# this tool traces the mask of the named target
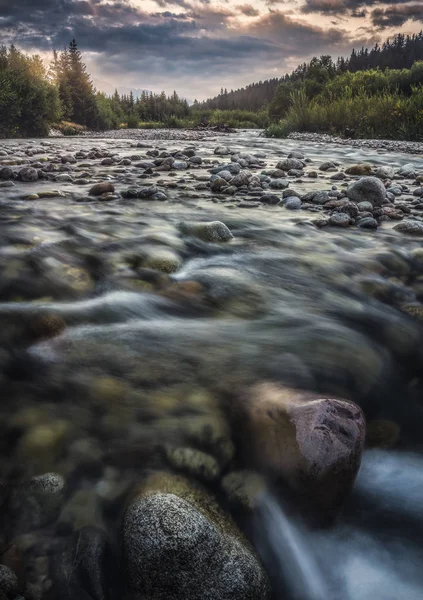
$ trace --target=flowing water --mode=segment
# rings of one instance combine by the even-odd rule
[[[423,352],[421,325],[400,309],[423,298],[422,271],[417,271],[411,255],[422,243],[391,230],[388,223],[374,233],[357,230],[318,230],[311,223],[312,213],[293,214],[278,207],[238,208],[233,201],[211,204],[208,192],[198,193],[191,188],[189,175],[184,176],[188,187],[169,188],[169,203],[131,201],[85,204],[62,199],[21,202],[23,183],[12,190],[0,189],[0,292],[1,442],[0,475],[8,482],[52,470],[66,476],[70,490],[91,492],[107,507],[103,516],[94,508],[86,520],[116,526],[125,494],[146,468],[162,468],[164,459],[157,446],[195,444],[211,452],[230,440],[226,417],[239,392],[255,382],[267,380],[353,400],[364,409],[367,419],[393,420],[401,429],[401,451],[368,451],[352,495],[338,523],[322,533],[286,513],[273,495],[264,500],[255,528],[256,542],[275,577],[275,597],[308,600],[417,600],[423,598],[422,557],[422,516],[423,482],[420,449],[423,418],[422,394]],[[265,140],[252,132],[223,138],[232,149],[264,152],[269,162],[297,147],[316,163],[331,159],[347,165],[363,161],[379,164],[422,166],[421,157],[293,141]],[[179,235],[179,222],[223,220],[235,237],[230,244],[212,244]],[[135,153],[128,140],[82,140],[53,141],[63,152],[103,145],[127,156]],[[174,274],[159,273],[148,266],[170,258],[179,260]],[[291,184],[299,192],[328,187],[327,180]],[[199,154],[208,157],[221,139],[198,142]],[[133,172],[116,174],[116,186],[121,190],[133,181]],[[48,186],[78,194],[78,185],[40,182],[39,188]],[[174,148],[184,144],[161,141],[159,147]],[[47,451],[37,436],[53,439]],[[3,142],[4,147],[18,147],[18,142]],[[58,335],[43,335],[56,328]]]

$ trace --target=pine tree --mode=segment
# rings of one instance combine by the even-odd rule
[[[82,55],[75,40],[72,40],[69,45],[66,70],[66,77],[70,90],[72,105],[72,120],[77,123],[91,127],[95,127],[97,113],[96,106],[95,90],[90,76],[82,59]]]

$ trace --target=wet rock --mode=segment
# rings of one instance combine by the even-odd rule
[[[322,163],[319,168],[319,170],[325,172],[334,169],[336,169],[336,164],[330,161],[328,161],[323,163]]]
[[[1,168],[0,169],[0,180],[9,180],[13,178],[13,170],[9,167],[3,167]]]
[[[373,206],[371,202],[365,201],[364,202],[360,202],[357,206],[359,211],[362,212],[372,212],[373,208]]]
[[[292,169],[296,169],[301,171],[304,169],[304,165],[303,161],[296,158],[287,158],[277,163],[276,168],[276,169],[280,169],[284,171],[288,171]]]
[[[344,400],[322,397],[314,393],[295,390],[269,383],[255,385],[248,391],[238,407],[237,417],[237,427],[241,437],[241,445],[247,464],[276,479],[281,478],[303,496],[307,502],[330,515],[338,511],[352,486],[360,465],[365,433],[365,420],[360,408],[354,404]]]
[[[134,600],[145,598],[152,600],[168,600],[171,589],[173,600],[265,600],[270,596],[267,578],[259,559],[229,516],[223,513],[212,496],[186,479],[164,473],[160,473],[149,477],[125,512],[122,528],[123,572],[130,596]]]
[[[286,179],[272,179],[269,185],[270,188],[275,189],[285,189],[289,187],[289,181]]]
[[[377,220],[372,217],[368,216],[370,217],[365,217],[358,220],[357,222],[357,226],[363,229],[377,229],[378,225],[378,224]]]
[[[393,227],[393,229],[400,232],[404,234],[410,235],[423,236],[423,222],[419,221],[405,220],[398,224]]]
[[[335,213],[330,216],[329,220],[329,224],[333,226],[342,227],[348,227],[351,223],[351,218],[348,214],[341,212],[337,213]]]
[[[311,202],[314,204],[319,205],[323,205],[330,201],[331,199],[328,192],[326,191],[322,191],[316,193],[312,192],[311,195]],[[304,197],[301,200],[306,201]]]
[[[19,590],[19,585],[17,576],[7,566],[0,564],[0,592],[4,592],[5,598],[13,599],[17,594]]]
[[[369,164],[356,164],[358,165],[353,165],[347,168],[345,171],[346,174],[356,176],[368,176],[371,174],[372,170],[372,166]]]
[[[87,526],[75,532],[69,539],[63,552],[52,556],[50,573],[53,583],[53,590],[56,597],[62,600],[107,600],[111,599],[110,590],[111,586],[114,582],[113,574],[115,570],[107,537],[104,531],[95,527]]]
[[[231,181],[231,185],[233,185],[239,187],[243,186],[248,184],[252,176],[251,172],[246,170],[242,170],[236,175],[235,175]]]
[[[114,193],[115,189],[114,185],[112,183],[108,182],[103,182],[96,184],[90,189],[89,194],[89,195],[96,196],[100,196],[103,194],[110,193]]]
[[[164,273],[172,273],[178,270],[182,264],[181,258],[174,252],[170,249],[157,247],[148,252],[145,258],[142,262],[143,267],[160,271]]]
[[[283,205],[286,209],[291,210],[300,210],[302,205],[301,200],[300,198],[293,196],[289,196],[283,200]]]
[[[226,146],[220,146],[216,148],[215,147],[214,154],[220,156],[224,156],[232,154],[232,152],[230,148]]]
[[[293,151],[288,154],[288,158],[293,158],[301,160],[304,160],[305,156],[304,155],[301,151],[296,150],[294,151]]]
[[[227,180],[220,177],[217,177],[216,179],[212,181],[211,186],[211,190],[215,192],[220,192],[223,188],[228,186],[228,184]]]
[[[385,202],[386,194],[386,189],[379,179],[375,177],[364,177],[351,183],[347,190],[347,197],[354,202],[359,203],[364,201],[368,201],[374,206],[380,206]]]
[[[215,221],[211,222],[204,222],[200,223],[192,222],[184,222],[180,223],[180,229],[183,234],[198,237],[204,241],[216,243],[221,242],[227,242],[233,239],[233,235],[227,226],[223,223],[219,221]]]
[[[176,170],[184,170],[188,169],[188,163],[185,161],[179,160],[175,160],[172,165],[172,168]]]
[[[48,473],[34,477],[17,489],[12,496],[12,509],[18,520],[18,530],[26,530],[41,527],[53,521],[57,516],[63,503],[65,491],[65,481],[59,474],[53,473]]]
[[[179,447],[175,448],[167,448],[166,453],[167,460],[173,467],[201,480],[210,481],[216,480],[220,476],[221,468],[217,460],[212,456],[194,448],[184,447]]]
[[[259,202],[260,202],[264,204],[275,205],[279,204],[281,202],[281,198],[275,195],[269,194],[265,194],[261,196],[260,195]]]
[[[25,167],[21,169],[20,169],[18,173],[18,178],[23,182],[33,182],[38,180],[39,176],[38,177],[38,172],[35,168],[29,167]]]
[[[379,177],[378,178],[383,180],[390,179],[394,178],[395,174],[395,170],[391,167],[387,166],[381,166],[380,168],[379,166],[375,172],[375,177]]]

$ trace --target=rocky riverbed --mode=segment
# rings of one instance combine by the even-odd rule
[[[0,600],[115,600],[285,599],[318,600],[419,600],[422,587],[423,521],[420,514],[423,344],[423,162],[416,154],[300,140],[266,140],[254,132],[220,135],[162,132],[141,137],[73,138],[0,142],[0,378],[2,394],[0,429]]]

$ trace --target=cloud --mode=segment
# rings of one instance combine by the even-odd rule
[[[236,11],[237,11],[242,14],[249,17],[255,17],[259,15],[260,11],[252,6],[251,4],[244,4],[242,5],[238,5],[235,7]]]
[[[372,24],[381,30],[386,28],[395,27],[400,27],[410,20],[419,22],[423,22],[423,4],[413,4],[404,6],[395,5],[384,9],[374,9],[371,14],[371,18]]]
[[[411,0],[305,0],[305,3],[300,10],[305,14],[318,13],[325,15],[343,15],[348,14],[353,17],[362,17],[366,16],[366,8],[381,4],[387,5],[394,4],[406,4]]]

